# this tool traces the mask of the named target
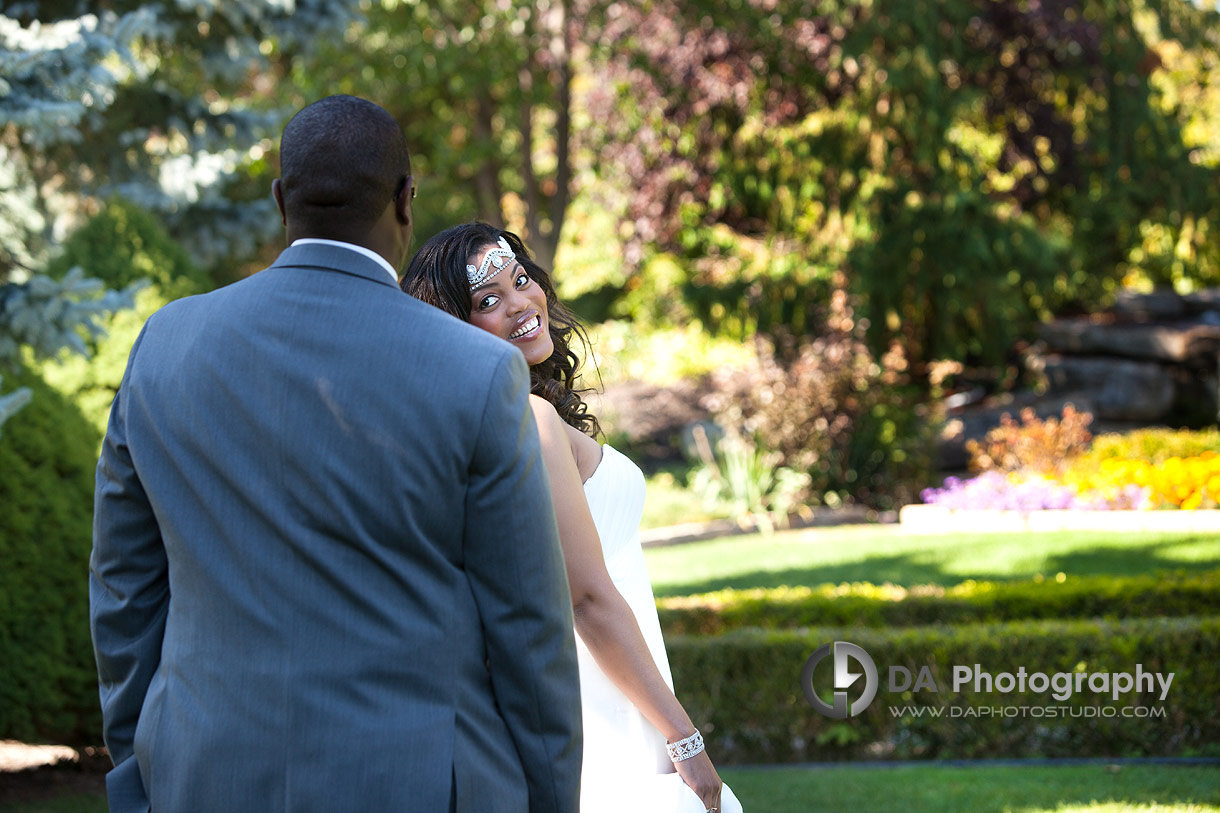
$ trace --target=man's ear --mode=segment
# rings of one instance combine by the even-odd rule
[[[287,219],[284,204],[281,183],[280,179],[275,179],[272,183],[272,193],[281,216],[282,224],[286,229],[287,226]]]
[[[405,226],[413,222],[412,200],[409,194],[410,189],[406,189],[394,199],[395,215],[399,223]]]

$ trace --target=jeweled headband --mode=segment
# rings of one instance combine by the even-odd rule
[[[469,285],[472,291],[487,280],[493,277],[516,258],[513,251],[503,236],[498,238],[498,246],[491,249],[485,255],[479,267],[470,264],[466,265]]]

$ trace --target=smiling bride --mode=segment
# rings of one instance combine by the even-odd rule
[[[735,813],[742,808],[730,789],[721,782],[698,731],[676,697],[638,532],[645,491],[644,475],[625,455],[594,440],[601,428],[574,387],[581,359],[570,346],[573,338],[588,342],[578,320],[558,299],[548,273],[533,262],[517,236],[480,222],[445,230],[420,247],[402,279],[402,290],[518,347],[531,369],[531,399],[547,469],[572,597],[579,659],[584,729],[581,813],[612,810],[653,811],[657,813]]]

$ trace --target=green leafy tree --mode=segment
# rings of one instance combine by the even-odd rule
[[[1005,358],[1014,337],[1053,311],[1101,304],[1123,284],[1171,284],[1181,289],[1220,282],[1220,189],[1214,138],[1220,13],[1182,0],[1055,0],[1038,4],[957,0],[870,3],[663,0],[619,9],[604,36],[626,46],[607,59],[589,110],[602,144],[600,170],[633,193],[626,207],[629,259],[641,270],[659,253],[677,258],[686,275],[678,290],[693,316],[717,329],[744,336],[755,330],[813,333],[817,302],[826,300],[834,272],[847,269],[876,351],[898,337],[918,372],[937,357],[989,363]]]
[[[355,26],[316,63],[294,61],[286,68],[301,102],[324,91],[345,92],[371,99],[388,109],[404,126],[413,154],[413,169],[421,181],[418,235],[424,239],[448,225],[476,218],[519,231],[543,266],[552,267],[575,184],[574,130],[580,114],[573,94],[578,67],[587,60],[588,47],[577,48],[593,18],[587,3],[558,0],[531,2],[380,0],[369,10],[366,24]]]

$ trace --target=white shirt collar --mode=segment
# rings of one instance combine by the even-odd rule
[[[352,250],[364,255],[375,261],[388,272],[395,285],[398,286],[398,276],[395,270],[385,258],[368,248],[345,242],[319,238],[300,238],[292,242],[291,246],[311,244],[321,244],[335,246]]]

